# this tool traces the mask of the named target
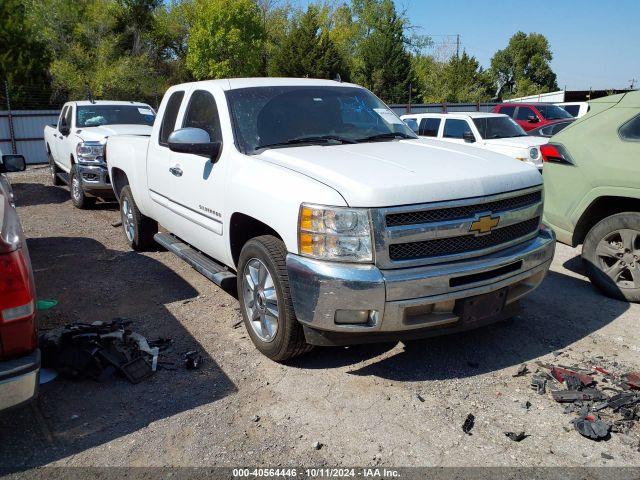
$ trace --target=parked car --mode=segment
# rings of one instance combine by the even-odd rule
[[[360,86],[330,80],[256,78],[196,82],[171,87],[164,97],[150,138],[142,136],[112,136],[107,141],[109,170],[120,205],[124,231],[132,249],[147,249],[154,239],[217,284],[236,280],[243,321],[254,344],[267,357],[280,361],[308,351],[310,345],[335,345],[417,338],[465,330],[512,316],[517,308],[517,300],[539,286],[549,267],[556,246],[552,232],[542,225],[542,178],[536,170],[498,154],[466,146],[419,139],[382,101]],[[157,233],[159,223],[169,232]]]
[[[51,172],[52,185],[69,185],[72,202],[77,208],[86,208],[94,203],[96,197],[113,198],[113,191],[107,171],[104,147],[107,137],[116,134],[126,134],[149,135],[155,118],[155,113],[149,105],[143,103],[116,101],[78,101],[65,103],[56,124],[44,128],[44,136]]]
[[[562,108],[552,104],[540,103],[504,103],[496,105],[491,112],[506,114],[512,118],[526,131],[545,125],[555,120],[568,119],[573,118],[570,113]]]
[[[572,246],[582,245],[582,257],[586,272],[593,284],[609,296],[635,302],[640,300],[640,174],[640,93],[636,91],[590,101],[592,113],[578,120],[570,127],[551,138],[550,144],[543,146],[545,195],[545,218],[557,233],[558,240]]]
[[[0,411],[22,404],[34,398],[37,392],[40,364],[40,353],[37,347],[37,327],[35,317],[35,289],[29,254],[14,203],[13,191],[5,173],[25,170],[25,158],[21,155],[4,154],[0,153],[1,158],[0,167]]]
[[[568,126],[573,123],[575,119],[566,119],[564,120],[560,120],[554,121],[540,127],[538,127],[528,131],[527,134],[531,136],[549,138],[558,133]]]
[[[579,118],[585,115],[589,110],[589,102],[563,102],[554,104],[566,110],[569,113],[575,118]]]
[[[541,170],[542,166],[542,160],[539,149],[540,145],[547,143],[547,139],[529,137],[525,131],[512,119],[506,115],[480,112],[462,112],[456,113],[438,114],[434,113],[405,115],[401,117],[418,135],[455,143],[466,143],[470,145],[503,154],[532,165]]]

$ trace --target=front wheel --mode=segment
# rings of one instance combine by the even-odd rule
[[[95,198],[87,196],[84,191],[79,173],[75,164],[73,164],[69,176],[69,184],[71,199],[74,206],[80,209],[86,209],[95,203]]]
[[[275,361],[283,361],[305,353],[312,348],[305,340],[302,327],[296,319],[289,287],[287,270],[285,261],[287,252],[284,243],[275,236],[259,236],[246,243],[240,255],[237,280],[239,300],[245,326],[256,348],[266,356]]]
[[[128,185],[122,188],[119,198],[120,200],[120,209],[123,229],[126,237],[131,248],[136,251],[142,251],[151,247],[154,243],[154,236],[158,231],[158,226],[157,222],[141,213],[136,204],[129,186]]]
[[[624,212],[607,217],[596,224],[588,233],[584,241],[582,257],[587,274],[593,284],[610,297],[631,302],[640,302],[640,213],[632,212]]]

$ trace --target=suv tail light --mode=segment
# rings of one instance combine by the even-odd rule
[[[565,148],[560,145],[548,143],[540,147],[540,152],[542,156],[543,162],[548,163],[574,164]]]

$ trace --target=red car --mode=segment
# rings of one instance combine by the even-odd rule
[[[35,316],[36,304],[34,281],[29,255],[19,219],[15,209],[11,186],[4,173],[25,170],[25,161],[23,155],[4,155],[0,154],[0,382],[0,411],[30,401],[36,395],[39,377],[40,361],[40,353],[37,347],[37,329]]]
[[[543,103],[504,103],[496,105],[491,112],[505,114],[512,118],[526,131],[543,126],[561,119],[574,119],[566,110],[556,105]]]

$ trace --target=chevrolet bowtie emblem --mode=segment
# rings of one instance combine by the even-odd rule
[[[490,215],[486,215],[481,217],[477,220],[472,223],[470,227],[469,232],[474,233],[478,235],[490,233],[499,223],[500,217],[495,218]]]

